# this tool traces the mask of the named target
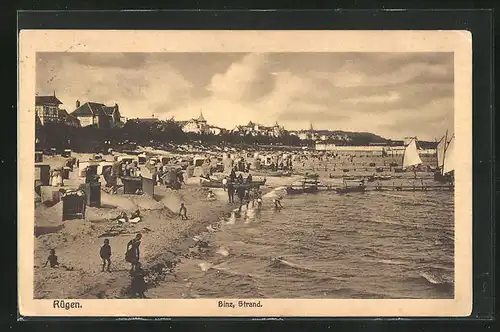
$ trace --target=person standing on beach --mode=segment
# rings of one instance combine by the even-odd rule
[[[258,210],[261,210],[263,202],[262,199],[262,193],[259,191],[257,194],[257,206]]]
[[[229,203],[234,203],[234,191],[235,191],[233,183],[234,183],[233,181],[229,181],[227,184],[227,188]]]
[[[130,240],[128,244],[127,245],[127,250],[125,256],[126,261],[130,263],[131,263],[131,268],[130,272],[134,272],[136,269],[139,262],[140,256],[140,252],[139,247],[141,243],[142,235],[141,233],[138,233],[134,239]]]
[[[234,167],[231,171],[231,172],[229,176],[230,182],[234,183],[236,179],[236,173]]]
[[[225,192],[227,189],[227,184],[228,182],[227,177],[224,177],[222,181],[223,189]]]
[[[100,250],[100,256],[102,260],[102,272],[104,272],[106,267],[106,262],[107,264],[107,271],[110,272],[110,268],[111,260],[110,261],[111,253],[111,248],[109,244],[109,239],[104,239],[104,243]]]
[[[181,216],[181,219],[184,220],[188,220],[187,214],[187,210],[185,206],[184,202],[181,202],[181,208],[180,206],[179,216]]]
[[[245,201],[246,191],[245,187],[241,186],[240,186],[237,191],[238,191],[238,197],[240,201],[240,204],[238,212],[241,212],[242,207]]]

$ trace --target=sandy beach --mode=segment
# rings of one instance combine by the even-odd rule
[[[183,280],[176,278],[176,266],[187,258],[201,257],[205,249],[199,250],[199,239],[207,239],[209,234],[216,230],[222,218],[228,217],[233,210],[239,207],[238,203],[228,204],[226,192],[222,189],[211,189],[215,194],[215,199],[207,199],[208,188],[199,187],[199,178],[194,177],[186,180],[186,184],[181,190],[171,190],[159,185],[155,187],[155,195],[154,199],[146,195],[113,195],[101,190],[101,208],[87,207],[85,220],[72,220],[62,221],[62,201],[49,207],[37,203],[35,210],[35,227],[38,233],[35,239],[35,277],[34,297],[39,299],[44,298],[127,298],[131,279],[129,273],[130,265],[124,260],[127,243],[139,232],[143,235],[141,246],[141,261],[143,268],[149,272],[148,280],[150,288],[163,281],[174,284]],[[101,260],[99,256],[99,250],[105,238],[109,239],[112,250],[112,272],[101,272]],[[123,211],[129,214],[138,209],[141,211],[142,221],[136,224],[128,223],[121,225],[109,219],[115,218]],[[264,194],[270,191],[293,181],[297,177],[285,177],[281,178],[269,178],[268,184],[262,189]],[[50,250],[54,248],[62,266],[58,268],[43,267]],[[65,181],[65,186],[71,187],[80,182],[76,168],[70,175],[70,179]],[[62,163],[63,157],[46,157],[43,162],[54,167]],[[181,201],[185,203],[189,220],[182,220],[178,215]],[[170,290],[173,296],[182,297],[182,291],[173,286]],[[74,157],[85,160],[91,155],[73,153]],[[148,292],[151,296],[156,297],[154,292],[151,288]]]

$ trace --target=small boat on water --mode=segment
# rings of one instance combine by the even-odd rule
[[[380,181],[384,181],[391,180],[392,178],[392,176],[388,175],[372,175],[374,176],[369,176],[367,180],[369,182]]]
[[[304,188],[297,187],[293,187],[292,186],[285,188],[285,189],[288,195],[294,195],[301,194],[314,193],[318,192],[318,189],[319,188],[310,186],[311,187],[302,187]]]
[[[366,187],[363,180],[349,181],[344,180],[344,181],[342,186],[335,189],[337,193],[341,194],[348,193],[361,192],[365,192],[366,188]],[[348,183],[351,182],[350,184]]]
[[[271,177],[289,177],[293,174],[292,173],[291,171],[256,171],[252,172],[253,175]]]
[[[419,166],[423,164],[423,163],[419,155],[416,142],[417,142],[417,138],[413,137],[410,141],[405,147],[405,149],[403,157],[403,169],[411,169],[414,173],[416,179],[416,173],[419,168]]]
[[[297,182],[285,188],[287,194],[292,195],[308,193],[316,193],[319,189],[319,181],[316,179],[319,177],[312,178],[304,177],[303,181]]]
[[[445,136],[440,141],[436,148],[436,157],[437,163],[436,167],[434,171],[434,179],[436,182],[453,184],[454,182],[454,134],[449,141],[448,139],[448,131]]]

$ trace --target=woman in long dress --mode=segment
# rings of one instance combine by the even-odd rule
[[[131,273],[135,271],[139,263],[140,255],[139,247],[141,242],[142,234],[138,233],[135,238],[130,241],[127,245],[127,248],[125,256],[126,261],[130,263],[131,265],[131,269],[130,271]]]

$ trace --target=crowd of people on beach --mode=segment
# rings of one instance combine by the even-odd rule
[[[185,184],[182,171],[178,168],[173,172],[171,167],[148,161],[145,166],[140,166],[136,160],[121,160],[116,155],[111,165],[102,165],[102,173],[107,187],[115,188],[115,194],[118,186],[118,179],[125,177],[139,177],[148,171],[156,176],[157,182],[164,184],[171,182],[173,177],[178,184]],[[235,198],[239,200],[239,212],[245,206],[251,206],[261,210],[263,205],[262,192],[259,185],[255,184],[250,169],[251,164],[240,158],[234,165],[229,174],[223,181],[223,190],[227,192],[229,203],[236,203]],[[140,260],[140,246],[143,235],[139,233],[127,243],[124,260],[131,265],[130,272],[131,277],[130,296],[144,298],[147,287],[145,279],[147,272],[142,268]],[[112,272],[114,264],[112,258],[112,246],[109,238],[105,238],[103,243],[99,250],[99,257],[101,262],[100,271],[105,272]],[[121,230],[125,226],[141,222],[143,217],[138,209],[129,214],[125,211],[120,212],[116,217],[108,220],[116,222]],[[59,262],[55,249],[50,249],[49,255],[43,267],[62,268],[72,272],[74,267],[69,267]],[[85,184],[99,181],[99,176],[97,168],[93,165],[84,167],[85,174],[82,174]],[[183,220],[188,220],[188,213],[186,204],[181,201],[178,216]],[[62,182],[62,172],[58,170],[53,175],[54,183]],[[208,190],[207,200],[216,200],[216,195],[212,190]],[[275,208],[282,208],[281,201],[282,197],[278,197],[274,201]],[[79,168],[81,162],[73,157],[72,166]],[[181,186],[173,186],[176,190]],[[244,178],[243,172],[248,173]],[[111,232],[108,236],[114,236]]]

